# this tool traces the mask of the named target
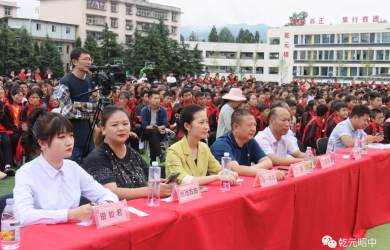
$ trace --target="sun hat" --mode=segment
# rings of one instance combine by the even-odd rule
[[[242,96],[242,90],[238,88],[231,88],[228,94],[224,95],[222,98],[227,100],[236,101],[245,101],[246,99],[246,98]]]

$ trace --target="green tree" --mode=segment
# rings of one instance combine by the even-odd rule
[[[255,43],[259,43],[260,39],[260,36],[258,31],[256,31],[255,36]]]
[[[55,77],[60,77],[64,76],[64,63],[62,60],[61,55],[58,49],[55,45],[53,40],[52,40],[47,34],[45,38],[42,42],[40,47],[41,63],[42,72],[48,68],[50,68],[53,73]]]
[[[3,74],[8,74],[10,70],[15,70],[19,68],[19,64],[18,60],[20,53],[16,38],[15,39],[15,34],[9,30],[7,25],[3,20],[2,25],[0,31],[0,73]]]
[[[197,32],[192,31],[189,37],[189,41],[198,41],[199,39],[199,38],[196,33]]]
[[[244,30],[241,28],[239,31],[239,33],[237,37],[236,38],[236,43],[242,43],[242,42],[244,38]]]
[[[81,47],[82,46],[82,42],[80,37],[79,36],[76,40],[75,47]]]
[[[41,54],[39,45],[37,41],[34,41],[34,54],[37,58],[37,60],[36,64],[30,65],[30,67],[37,67],[42,68],[41,65]]]
[[[142,37],[140,32],[137,29],[134,34],[134,38],[130,41],[131,42],[126,44],[128,47],[124,54],[125,61],[128,63],[130,71],[133,75],[137,76],[148,60],[147,61],[145,53],[147,50],[147,46],[145,45],[145,41],[148,37]]]
[[[185,41],[185,39],[183,35],[181,33],[180,36],[180,40],[181,42]]]
[[[30,35],[25,27],[23,27],[20,32],[19,46],[20,54],[19,65],[21,68],[25,68],[25,69],[33,67],[40,64],[40,60],[39,45],[38,48],[38,53],[35,53],[34,46],[34,40],[32,36]]]
[[[215,26],[213,26],[210,33],[208,38],[208,42],[218,42],[218,34]]]
[[[377,23],[387,23],[387,20],[386,19],[382,19]]]
[[[297,19],[297,21],[296,25],[294,25],[295,26],[303,26],[299,20],[306,19],[308,17],[308,13],[306,11],[302,11],[298,13],[294,12],[292,16],[288,18],[290,19],[289,23],[288,23],[283,26],[293,26],[293,25],[293,19]],[[306,21],[308,21],[307,19]]]
[[[361,67],[363,76],[369,76],[373,74],[373,70],[375,66],[375,64],[373,60],[373,56],[374,52],[372,48],[369,48],[367,53],[365,57],[361,58],[364,59],[361,61],[362,69]]]
[[[252,33],[247,29],[246,29],[243,34],[243,39],[242,37],[241,43],[255,43],[255,38],[253,34],[254,33]]]
[[[285,83],[285,80],[287,80],[288,71],[289,65],[287,61],[282,57],[279,61],[277,67],[280,78],[280,82],[281,84]]]
[[[90,34],[88,34],[84,42],[84,48],[88,50],[90,53],[91,58],[94,60],[93,64],[96,65],[100,66],[104,65],[104,62],[101,50],[98,47],[98,43],[95,38],[95,37]]]
[[[204,71],[205,66],[203,63],[204,59],[202,53],[202,51],[198,49],[198,44],[197,44],[192,52],[193,56],[193,65],[195,72],[194,70],[193,75],[197,74],[201,74],[205,72]]]
[[[202,42],[205,42],[205,39],[202,39]]]
[[[218,41],[224,43],[235,43],[235,38],[234,36],[228,28],[224,27],[220,32],[218,36]]]
[[[219,46],[215,47],[214,46],[212,53],[211,51],[210,63],[213,65],[209,66],[209,70],[212,72],[216,72],[214,71],[218,70],[220,63],[219,59],[220,57],[220,51],[221,53]]]
[[[101,40],[101,49],[104,61],[111,64],[116,60],[123,60],[123,48],[120,43],[119,45],[116,40],[117,34],[109,30],[107,23],[106,23],[104,28],[100,36]]]

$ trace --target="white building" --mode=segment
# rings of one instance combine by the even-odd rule
[[[17,17],[17,9],[20,7],[17,7],[17,3],[16,2],[0,1],[0,18],[5,17]]]
[[[363,76],[363,66],[361,62],[367,58],[369,49],[374,50],[370,59],[375,66],[372,75],[376,75],[390,73],[390,23],[365,23],[363,24],[321,25],[301,26],[292,26],[269,29],[267,35],[267,43],[257,44],[218,43],[200,42],[186,42],[193,48],[198,44],[198,49],[202,51],[205,61],[206,69],[212,73],[219,72],[221,76],[226,76],[231,73],[238,61],[244,74],[247,78],[252,74],[259,81],[284,82],[290,82],[294,74],[299,77],[303,76],[314,77],[317,82],[329,80],[329,72],[333,74],[333,79],[338,78],[343,82],[349,82],[355,77]],[[278,65],[282,57],[285,61],[287,70],[279,70]],[[257,52],[258,57],[257,64],[254,59]],[[235,59],[236,52],[239,56],[239,60]],[[219,51],[219,59],[218,55],[212,51]]]
[[[27,30],[38,43],[39,45],[46,37],[46,35],[53,39],[54,43],[58,48],[64,63],[64,69],[70,69],[71,63],[70,54],[75,45],[76,39],[76,29],[77,25],[71,24],[51,22],[47,21],[30,19],[11,17],[5,17],[0,19],[5,21],[8,25],[9,29],[12,30],[22,29],[24,26]],[[41,69],[41,72],[45,71],[47,69]],[[31,65],[32,68],[36,65]]]
[[[81,38],[83,43],[88,34],[92,34],[98,40],[106,22],[109,26],[110,30],[118,34],[117,43],[125,43],[128,38],[134,34],[135,29],[139,30],[143,35],[151,27],[152,23],[158,22],[160,17],[163,17],[165,24],[169,29],[171,33],[171,38],[180,41],[181,8],[151,3],[148,1],[136,0],[40,0],[40,18],[44,20],[49,20],[54,22],[67,23],[71,23],[78,26],[77,32],[76,36]]]

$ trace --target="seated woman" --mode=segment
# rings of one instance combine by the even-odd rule
[[[131,148],[126,146],[125,142],[129,136],[130,132],[130,124],[129,115],[123,107],[119,106],[106,106],[101,114],[100,122],[101,124],[101,131],[94,131],[102,137],[100,141],[94,140],[98,146],[84,159],[82,167],[90,174],[94,177],[94,179],[117,195],[120,200],[125,199],[127,200],[140,198],[148,196],[148,190],[147,186],[149,169],[148,165],[138,152]],[[160,183],[160,197],[170,197],[174,183],[168,184]]]
[[[201,139],[206,139],[208,134],[209,127],[206,113],[201,106],[194,104],[187,104],[182,110],[180,114],[180,129],[185,135],[180,141],[172,145],[167,151],[166,168],[166,176],[179,172],[180,174],[176,181],[179,184],[186,184],[197,180],[201,185],[211,183],[220,179],[220,175],[217,174],[221,171],[221,166],[211,153],[211,152],[207,144],[200,142]],[[231,172],[231,185],[237,185],[238,174],[235,172]],[[205,176],[208,172],[211,176]]]
[[[29,124],[35,124],[28,130],[28,145],[42,150],[41,155],[32,161],[27,163],[17,171],[15,181],[15,187],[13,191],[15,201],[20,217],[20,223],[23,225],[29,225],[42,223],[49,224],[65,223],[70,220],[88,220],[92,206],[90,204],[79,207],[80,197],[83,196],[95,203],[104,204],[118,201],[118,197],[98,183],[78,165],[72,161],[63,159],[71,156],[74,143],[73,133],[74,129],[69,120],[60,114],[51,112],[47,112],[42,108],[36,108],[31,113],[28,119]]]

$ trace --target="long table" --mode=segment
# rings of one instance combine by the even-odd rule
[[[60,225],[32,225],[21,229],[21,249],[59,250],[78,249],[167,249],[271,249],[292,249],[324,249],[322,238],[328,234],[339,243],[339,239],[364,238],[366,230],[390,221],[389,187],[390,165],[390,151],[368,149],[368,155],[362,155],[362,159],[356,160],[343,159],[341,155],[349,155],[351,149],[337,150],[336,165],[326,169],[315,168],[313,173],[298,178],[288,177],[274,186],[265,188],[253,187],[254,177],[239,177],[245,179],[241,186],[232,186],[230,191],[222,193],[219,189],[219,181],[208,185],[209,191],[202,193],[203,198],[179,205],[177,201],[169,203],[161,202],[160,207],[147,207],[145,198],[129,201],[128,205],[150,214],[147,218],[131,214],[131,220],[117,225],[99,229],[94,226],[77,226],[75,221]],[[344,249],[338,245],[336,249]]]

